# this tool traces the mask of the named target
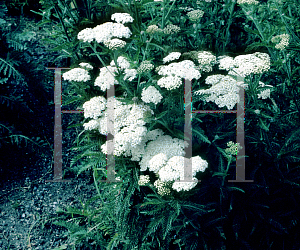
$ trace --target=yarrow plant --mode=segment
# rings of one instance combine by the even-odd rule
[[[300,159],[296,154],[290,154],[291,149],[298,148],[297,129],[286,138],[276,129],[295,125],[299,115],[299,104],[296,99],[286,105],[281,105],[290,112],[284,117],[276,104],[297,93],[295,70],[290,66],[299,62],[291,48],[298,45],[296,22],[292,22],[292,15],[297,15],[294,1],[280,5],[274,0],[267,1],[274,10],[267,9],[269,5],[253,0],[223,1],[222,5],[215,1],[172,1],[168,0],[140,1],[113,1],[113,6],[132,13],[116,13],[111,16],[112,21],[82,30],[77,34],[84,52],[90,53],[94,68],[96,56],[102,64],[98,72],[86,63],[81,63],[76,70],[68,72],[64,78],[83,85],[91,79],[96,79],[91,87],[89,82],[87,88],[89,92],[83,99],[85,133],[80,134],[84,157],[89,157],[87,164],[81,164],[81,169],[93,168],[95,184],[102,205],[101,212],[91,218],[96,221],[95,226],[89,221],[88,229],[84,239],[89,238],[95,227],[98,237],[92,244],[98,241],[107,242],[110,248],[154,249],[167,248],[185,249],[194,248],[222,249],[237,245],[246,248],[269,248],[271,242],[278,246],[277,238],[270,239],[271,232],[278,231],[279,235],[291,233],[295,213],[289,224],[276,219],[289,216],[285,211],[271,218],[268,210],[257,209],[267,199],[266,208],[281,203],[269,198],[267,187],[274,176],[287,177],[288,159]],[[244,145],[233,142],[235,122],[239,125],[244,116],[238,116],[236,121],[223,114],[192,114],[191,119],[192,140],[186,140],[187,117],[183,117],[185,112],[197,105],[202,110],[233,109],[236,104],[241,102],[240,90],[245,90],[245,127],[237,125],[237,139],[240,143],[241,129],[248,131]],[[114,158],[117,173],[122,176],[122,183],[104,186],[98,180],[105,178],[105,153],[108,167]],[[233,183],[227,184],[224,179],[250,182],[249,177],[259,182],[259,187],[266,187],[265,192],[255,192],[255,199],[251,199],[254,185],[237,186]],[[241,148],[244,155],[245,146],[249,164],[248,177],[244,176],[238,164],[243,157],[237,157],[235,173],[233,161]],[[247,230],[244,218],[253,218],[253,206],[265,223],[247,221]],[[186,86],[192,82],[193,104],[188,108]],[[256,246],[257,236],[264,232],[267,243]],[[244,14],[242,32],[237,27],[242,24],[237,18]],[[294,40],[287,56],[285,50],[289,44],[289,38]],[[222,113],[239,113],[242,109],[238,105],[236,110]],[[254,51],[247,54],[236,55],[236,51]],[[290,33],[272,37],[276,31]],[[267,20],[271,12],[273,24]],[[285,165],[282,169],[279,164],[283,159]],[[295,179],[283,187],[295,184]],[[252,206],[256,198],[262,201]],[[257,225],[262,226],[264,230],[257,230]],[[254,233],[244,234],[248,229]],[[103,238],[97,231],[103,231]],[[191,171],[187,171],[187,161]],[[280,119],[288,122],[275,122]],[[233,211],[242,211],[242,215]],[[237,226],[229,229],[230,225]]]

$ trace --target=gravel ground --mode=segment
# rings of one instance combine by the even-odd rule
[[[74,139],[79,132],[74,129],[66,129],[67,126],[74,123],[79,118],[74,115],[67,114],[62,116],[63,140],[63,169],[66,174],[64,179],[70,179],[70,182],[46,182],[53,179],[53,157],[50,152],[48,155],[39,155],[35,152],[27,152],[23,149],[21,150],[17,147],[11,147],[7,150],[2,149],[2,153],[5,152],[6,166],[1,166],[5,171],[1,172],[0,185],[0,249],[53,249],[56,247],[61,246],[66,239],[64,235],[65,229],[50,223],[57,217],[56,208],[70,206],[81,207],[80,200],[84,203],[90,198],[94,196],[96,191],[93,184],[87,176],[77,177],[65,171],[69,165],[72,154],[70,148]],[[38,45],[38,40],[46,34],[41,34],[39,30],[35,30],[37,36],[31,42],[28,55],[45,67],[51,58],[55,58],[56,54],[46,54],[45,49]],[[26,26],[23,29],[34,30],[36,21],[25,19]],[[14,23],[13,18],[7,18],[8,22]],[[53,139],[49,138],[48,139],[52,145]],[[50,107],[50,114],[54,114]]]

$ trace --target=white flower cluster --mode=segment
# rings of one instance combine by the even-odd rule
[[[149,103],[151,102],[155,104],[155,105],[159,103],[161,101],[162,97],[162,96],[158,90],[153,86],[149,86],[146,90],[146,88],[143,88],[141,96],[141,98],[144,102]]]
[[[98,96],[92,98],[88,101],[83,104],[84,113],[84,117],[87,118],[91,118],[95,119],[101,116],[102,116],[103,112],[106,108],[107,101],[106,100],[103,96]]]
[[[99,121],[98,119],[94,119],[88,122],[83,124],[84,129],[87,130],[93,130],[98,128],[99,126]]]
[[[146,60],[142,62],[138,68],[137,71],[139,74],[144,73],[151,71],[154,67],[154,65],[149,61]]]
[[[171,34],[175,34],[179,32],[180,31],[180,27],[176,25],[170,24],[166,26],[163,30],[164,34],[170,35]]]
[[[253,74],[260,74],[269,70],[270,68],[270,58],[268,54],[259,52],[257,52],[253,54],[244,55],[240,55],[234,58],[234,59],[230,57],[226,56],[224,56],[218,57],[219,67],[219,69],[222,69],[229,70],[228,74],[233,75],[235,75],[245,77],[248,75]]]
[[[133,22],[134,19],[129,15],[131,14],[125,13],[116,13],[111,16],[111,20],[113,20],[117,22],[118,23],[120,23],[125,24],[123,23]]]
[[[158,173],[160,180],[165,181],[166,181],[184,180],[184,162],[185,158],[182,156],[173,156],[173,157],[169,159],[165,166],[161,167]],[[202,159],[198,156],[195,157],[192,157],[192,177],[196,176],[197,172],[204,172],[208,166],[208,162]]]
[[[148,34],[152,34],[152,35],[156,33],[161,33],[164,31],[157,26],[158,25],[151,25],[147,27],[146,31]]]
[[[180,77],[176,76],[165,76],[167,77],[163,77],[158,80],[157,84],[161,87],[167,88],[169,90],[177,89],[178,88],[182,85],[182,81]]]
[[[159,195],[163,196],[170,195],[171,193],[171,191],[169,187],[167,186],[169,186],[168,183],[166,183],[158,179],[158,181],[157,179],[154,183],[154,187],[155,186]]]
[[[163,57],[163,62],[164,64],[171,61],[178,59],[180,59],[178,58],[182,55],[181,54],[180,52],[171,52],[169,55],[164,58]]]
[[[171,136],[167,135],[159,135],[156,139],[148,143],[145,149],[145,152],[140,163],[141,171],[146,171],[148,167],[149,169],[150,167],[150,160],[155,156],[158,154],[162,153],[166,155],[169,160],[171,157],[180,155],[183,156],[185,155],[184,148],[185,144],[184,141],[177,138],[172,138]],[[151,167],[154,168],[154,166]]]
[[[70,71],[64,73],[62,76],[64,80],[80,82],[86,82],[90,80],[91,78],[87,70],[80,68],[76,68],[69,70]]]
[[[187,13],[189,19],[193,22],[197,21],[198,20],[204,15],[204,11],[200,10],[194,10]]]
[[[231,141],[230,141],[227,143],[227,147],[229,147],[225,149],[225,153],[229,155],[237,155],[239,150],[243,148],[240,145],[240,143],[235,143]]]
[[[259,4],[259,2],[255,0],[237,0],[237,4],[242,4],[255,5]]]
[[[98,77],[95,80],[94,86],[99,86],[102,91],[104,91],[107,89],[108,89],[115,84],[119,84],[117,80],[115,78],[115,73],[117,72],[117,68],[116,67],[108,66],[100,69],[100,73]]]
[[[107,22],[97,26],[92,29],[93,28],[87,28],[79,32],[77,36],[78,39],[83,41],[84,42],[91,42],[95,39],[98,43],[103,43],[107,46],[110,46],[110,48],[114,49],[117,47],[123,47],[125,42],[118,39],[119,40],[113,40],[111,43],[112,38],[129,38],[132,34],[129,28],[124,26],[123,23],[129,22],[130,21],[134,19],[128,14],[124,13],[116,13],[112,15],[112,19],[114,20],[115,19],[118,23]]]
[[[177,192],[184,191],[188,191],[195,187],[198,183],[197,182],[197,178],[193,177],[192,180],[194,181],[184,182],[174,182],[172,186],[172,189],[176,190]]]
[[[266,85],[262,82],[259,82],[259,86],[258,91],[259,89],[259,88],[263,88],[268,87],[268,89],[263,89],[265,90],[259,91],[261,92],[257,94],[258,98],[265,99],[270,98],[270,94],[271,92],[270,88],[274,87],[270,85]]]
[[[197,70],[195,65],[192,61],[188,60],[186,60],[176,63],[172,63],[168,65],[162,66],[161,65],[159,69],[157,74],[165,76],[161,78],[160,78],[157,83],[159,86],[167,88],[169,90],[175,89],[179,87],[182,83],[181,78],[192,80],[193,79],[199,79],[201,76],[200,72]]]
[[[192,181],[182,182],[176,182],[176,180],[183,180],[185,176],[184,175],[184,162],[185,158],[182,156],[178,156],[168,157],[166,153],[159,153],[152,157],[152,158],[149,162],[149,170],[155,172],[153,173],[158,173],[159,178],[154,184],[157,189],[158,189],[158,193],[165,193],[170,194],[170,189],[171,188],[167,187],[172,185],[172,189],[176,190],[178,192],[183,190],[188,191],[195,187],[197,184],[197,178],[195,178],[197,172],[204,172],[208,167],[208,162],[202,159],[198,156],[192,157]]]
[[[79,66],[86,69],[86,70],[90,70],[93,69],[93,66],[88,63],[85,63],[83,62],[79,64]]]
[[[203,71],[205,72],[209,72],[213,70],[212,66],[213,66],[217,63],[216,58],[212,53],[205,51],[203,51],[198,53],[198,61],[199,65],[198,68]]]
[[[239,102],[239,94],[238,96],[239,90],[239,84],[241,87],[242,83],[243,82],[237,82],[235,79],[228,75],[226,76],[218,74],[219,75],[214,75],[206,77],[206,84],[208,84],[212,85],[212,87],[208,89],[195,91],[194,93],[198,95],[201,94],[208,94],[208,96],[204,98],[207,102],[212,101],[210,102],[214,102],[220,107],[228,106],[227,107],[229,110],[234,108],[233,107]]]
[[[281,34],[283,35],[278,35],[273,37],[271,40],[272,43],[276,43],[275,48],[280,50],[284,50],[289,44],[289,42],[290,36],[287,34]]]
[[[140,175],[138,183],[139,186],[143,186],[148,183],[150,182],[150,178],[149,175]]]
[[[119,56],[117,59],[117,63],[120,68],[123,69],[129,69],[130,67],[130,63],[127,58],[123,57],[124,56]],[[114,60],[112,60],[110,64],[112,66],[116,66]]]
[[[149,107],[143,104],[136,104],[124,105],[121,101],[115,100],[114,121],[114,129],[115,133],[114,140],[114,154],[118,156],[124,155],[125,157],[132,156],[132,160],[138,161],[140,156],[143,152],[143,150],[145,143],[145,137],[147,133],[147,129],[144,125],[147,123],[144,120],[147,115],[153,115],[154,113]],[[104,135],[107,134],[107,111],[105,111],[103,116],[99,122],[99,132]],[[103,153],[107,154],[107,142],[101,146],[101,148]]]
[[[122,48],[126,46],[126,42],[117,38],[114,38],[114,39],[106,41],[104,43],[105,46],[112,50],[117,50],[118,48]]]
[[[94,35],[94,30],[91,28],[87,28],[83,30],[78,33],[77,37],[78,39],[83,41],[84,42],[89,42],[89,43],[93,41],[95,36]]]
[[[149,170],[155,173],[159,173],[157,172],[167,163],[168,159],[167,155],[163,153],[160,153],[152,157],[150,161],[149,162]]]

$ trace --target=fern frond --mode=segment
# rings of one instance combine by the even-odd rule
[[[9,49],[10,48],[12,48],[16,51],[19,51],[20,52],[24,50],[25,50],[25,46],[23,42],[12,39],[7,38],[6,40],[8,44]]]
[[[9,78],[9,77],[13,76],[15,80],[16,79],[23,79],[23,77],[15,67],[15,66],[19,66],[20,62],[18,62],[14,60],[9,58],[9,52],[7,55],[7,59],[5,60],[2,58],[0,58],[0,73],[3,72],[3,74]]]

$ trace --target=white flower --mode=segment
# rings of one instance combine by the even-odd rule
[[[117,73],[117,69],[116,67],[108,66],[106,67],[108,68],[104,67],[100,69],[100,74],[95,80],[95,81],[94,85],[100,87],[102,91],[104,91],[108,88],[109,88],[115,84],[119,84],[115,77],[114,78],[116,71]],[[114,75],[112,75],[113,73]]]
[[[156,25],[151,25],[147,27],[146,32],[149,34],[161,33],[164,31],[161,29]]]
[[[121,38],[126,37],[124,38],[129,38],[131,35],[132,34],[129,28],[124,26],[123,24],[119,23],[118,23],[107,22],[97,26],[93,29],[94,33],[94,37],[97,42],[100,43],[109,42],[107,41],[112,40],[113,37]]]
[[[102,115],[103,114],[102,111],[106,109],[106,105],[107,103],[106,99],[102,96],[98,96],[92,98],[88,101],[83,104],[84,113],[84,117],[87,118],[91,118],[95,119]]]
[[[261,91],[258,95],[257,94],[258,98],[265,99],[270,98],[270,93],[271,93],[270,89],[268,89]]]
[[[184,191],[188,191],[195,187],[198,183],[197,178],[193,177],[192,180],[194,181],[182,182],[177,182],[175,181],[172,186],[172,189],[176,190],[177,192]]]
[[[154,183],[154,185],[157,189],[158,194],[162,196],[169,195],[170,195],[171,191],[168,187],[168,184],[158,179],[158,181],[157,179]]]
[[[141,98],[144,102],[149,103],[151,102],[155,104],[155,105],[159,103],[161,101],[162,97],[162,96],[158,90],[153,86],[149,86],[146,90],[146,88],[143,88],[141,96]]]
[[[184,180],[184,162],[185,158],[182,156],[173,156],[173,157],[169,159],[166,165],[161,168],[158,172],[159,178],[163,181],[167,181]],[[208,165],[207,161],[203,160],[198,156],[194,157],[192,157],[192,177],[195,177],[197,172],[204,172],[208,166]]]
[[[155,173],[159,173],[158,172],[160,169],[161,168],[165,165],[168,159],[166,155],[162,153],[160,153],[152,157],[150,161],[149,162],[149,170]]]
[[[114,154],[118,156],[122,156],[127,157],[132,156],[132,160],[138,161],[140,156],[143,154],[143,147],[145,146],[145,142],[144,138],[147,132],[147,128],[143,125],[147,124],[144,120],[146,116],[155,114],[148,106],[141,104],[136,104],[124,105],[121,101],[115,100],[114,121],[114,130],[115,134],[114,139]],[[107,111],[105,111],[104,118],[100,120],[99,132],[102,134],[107,134]],[[103,153],[106,154],[107,150],[107,142],[101,146],[101,148]]]
[[[113,20],[117,22],[118,23],[120,23],[125,24],[123,23],[133,22],[134,19],[129,15],[131,14],[125,13],[116,13],[111,16],[111,20]]]
[[[129,79],[127,80],[132,81],[135,77],[136,79],[137,74],[138,74],[136,69],[125,69],[125,73],[124,80],[125,80]]]
[[[164,33],[167,34],[175,34],[179,32],[180,31],[180,27],[176,25],[170,24],[166,26],[163,30]]]
[[[150,182],[150,178],[149,175],[140,175],[138,183],[139,186],[143,186],[148,183]]]
[[[189,19],[194,22],[195,21],[199,20],[204,14],[205,13],[201,10],[194,10],[187,13]]]
[[[198,57],[199,69],[200,69],[205,72],[209,72],[212,71],[212,66],[216,64],[217,63],[216,58],[212,53],[205,51],[203,51],[198,53]]]
[[[139,163],[141,167],[141,171],[145,171],[150,167],[149,163],[153,156],[158,155],[156,154],[162,153],[166,155],[168,159],[169,159],[174,156],[184,156],[185,154],[184,149],[184,145],[185,147],[184,141],[177,138],[172,138],[171,136],[167,135],[161,135],[163,136],[159,136],[154,140],[149,142],[145,148],[145,152],[140,163]]]
[[[257,53],[246,55],[242,55],[235,57],[234,62],[233,61],[234,68],[229,71],[228,74],[233,75],[235,75],[245,77],[248,75],[253,74],[261,74],[264,72],[268,71],[270,68],[270,58],[268,54],[259,52],[255,52]]]
[[[129,38],[132,34],[129,28],[124,26],[123,24],[119,23],[113,23],[113,37],[124,38],[122,37],[127,38]]]
[[[77,37],[78,39],[83,41],[84,42],[89,42],[89,43],[93,41],[94,39],[94,30],[91,28],[87,28],[83,30],[78,33]]]
[[[92,67],[89,63],[85,63],[83,62],[79,64],[81,67],[86,69],[87,70],[93,69],[93,65]]]
[[[112,50],[116,50],[116,49],[125,47],[126,46],[126,42],[122,40],[115,38],[114,39],[105,41],[104,44],[107,47]]]
[[[181,86],[179,85],[182,85],[182,81],[180,77],[176,76],[166,76],[168,77],[163,77],[158,80],[157,83],[160,87],[163,87],[169,89],[167,90],[172,90],[177,88]]]
[[[229,147],[225,149],[225,153],[229,155],[237,155],[239,150],[241,150],[243,147],[240,146],[240,143],[235,143],[231,141],[230,140],[227,144],[227,147]]]
[[[193,62],[189,60],[185,60],[177,63],[172,63],[168,65],[164,66],[161,66],[158,71],[159,76],[160,75],[169,76],[176,76],[182,78],[188,79],[190,80],[195,79],[199,79],[201,76],[200,72],[197,70],[195,65],[194,62]]]
[[[232,57],[226,56],[220,56],[218,57],[219,69],[223,70],[227,70],[228,71],[233,68],[234,68],[234,59]]]
[[[97,129],[99,126],[99,122],[96,120],[94,119],[88,122],[89,123],[84,123],[83,126],[85,130],[90,130]]]
[[[154,66],[150,61],[146,60],[142,62],[138,68],[137,71],[139,74],[144,73],[151,71],[154,67]]]
[[[171,52],[169,55],[164,58],[163,57],[163,62],[164,64],[171,61],[178,59],[181,55],[181,53],[179,52]]]
[[[130,68],[130,64],[127,58],[123,57],[124,56],[119,56],[117,60],[117,63],[120,68],[124,69],[128,69]],[[113,59],[110,64],[111,66],[115,66],[115,63]]]
[[[289,44],[289,42],[290,36],[287,34],[281,34],[283,35],[278,35],[273,37],[271,40],[272,43],[278,43],[275,46],[276,49],[282,50],[286,48]]]
[[[214,85],[210,88],[205,90],[200,90],[193,92],[196,94],[208,94],[209,96],[204,98],[208,103],[209,101],[214,102],[220,107],[228,106],[227,107],[228,109],[232,109],[239,101],[239,88],[238,86],[242,84],[241,82],[237,82],[235,79],[228,75],[226,76],[218,75],[214,75],[212,76],[208,76],[206,82],[206,84],[210,84]]]
[[[70,71],[64,73],[62,76],[64,80],[74,81],[81,82],[86,82],[90,80],[90,76],[88,72],[84,69],[80,68],[76,68],[69,70]]]
[[[108,40],[112,40],[111,39],[113,35],[113,23],[111,22],[106,22],[93,28],[94,33],[94,37],[95,39],[98,43],[102,43]]]

